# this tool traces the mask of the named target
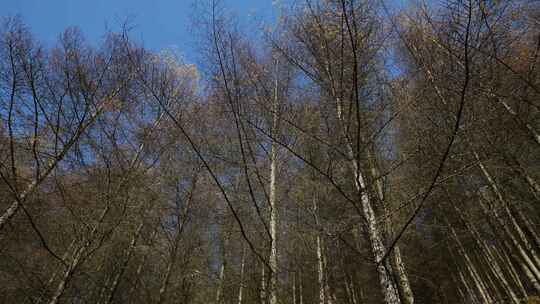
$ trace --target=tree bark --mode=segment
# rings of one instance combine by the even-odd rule
[[[488,289],[485,283],[480,276],[478,271],[471,260],[458,236],[453,227],[449,225],[450,231],[452,235],[456,242],[458,250],[464,259],[464,263],[475,284],[480,295],[484,303],[491,303],[494,301],[491,297]]]
[[[278,160],[278,147],[274,140],[271,142],[270,161],[270,189],[269,193],[270,209],[270,223],[271,247],[269,261],[269,265],[271,269],[271,273],[269,273],[269,304],[277,304],[277,282],[278,266],[277,229],[278,216],[277,203],[277,172],[278,168],[277,164]],[[277,139],[278,117],[278,113],[279,109],[278,104],[278,77],[276,73],[274,88],[274,97],[272,105],[273,112],[272,115],[272,137]],[[276,62],[276,70],[278,66]]]
[[[519,242],[512,233],[504,221],[500,216],[496,208],[490,208],[486,204],[489,200],[489,198],[482,197],[479,201],[482,208],[487,217],[491,217],[490,209],[493,213],[494,217],[500,228],[504,231],[504,236],[505,234],[512,243],[508,244],[506,238],[501,236],[501,239],[506,246],[508,248],[509,252],[513,254],[512,248],[515,248],[521,258],[522,259],[516,258],[516,260],[521,267],[528,279],[538,292],[540,292],[540,285],[539,280],[540,274],[536,268],[534,264],[525,251]],[[497,228],[493,228],[493,231],[497,233]],[[485,195],[482,192],[481,195]]]
[[[240,280],[238,296],[238,304],[242,304],[243,298],[244,278],[245,262],[246,254],[245,249],[246,248],[242,247],[242,257],[241,261]]]
[[[474,225],[473,225],[466,219],[464,214],[457,208],[455,204],[452,204],[458,216],[465,225],[472,235],[479,248],[480,248],[483,255],[486,258],[488,266],[491,272],[497,279],[497,281],[501,283],[505,291],[510,298],[512,303],[519,304],[519,300],[508,281],[497,260],[492,254],[486,242],[482,237]]]
[[[494,180],[483,163],[480,159],[479,155],[474,151],[473,153],[478,162],[480,168],[490,187],[494,193],[497,199],[500,203],[503,210],[523,244],[529,253],[532,265],[536,270],[532,272],[538,273],[537,278],[540,279],[540,271],[537,270],[540,265],[540,258],[536,252],[535,248],[531,244],[522,228],[512,213],[510,209],[509,203],[505,200],[502,194]],[[529,227],[531,230],[535,230],[533,228]]]
[[[49,176],[68,153],[72,146],[77,142],[79,138],[85,131],[96,119],[102,112],[104,109],[103,102],[90,116],[87,121],[81,125],[70,139],[64,146],[59,154],[52,160],[48,164],[45,170],[27,186],[25,190],[20,193],[16,193],[16,199],[12,202],[8,208],[0,217],[0,232],[4,226],[17,212],[26,198],[34,192],[45,179]]]
[[[132,256],[137,243],[137,241],[142,231],[144,223],[141,221],[134,234],[128,248],[123,262],[118,273],[114,276],[113,280],[109,289],[109,294],[106,303],[108,304],[112,303],[115,294],[119,283],[121,278],[125,271]]]

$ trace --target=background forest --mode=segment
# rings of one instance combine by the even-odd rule
[[[203,65],[188,64],[172,51],[152,52],[131,36],[129,24],[108,33],[98,46],[87,42],[78,29],[68,28],[53,46],[44,46],[19,17],[4,17],[0,27],[0,303],[144,303],[289,304],[539,303],[540,287],[540,3],[530,0],[450,0],[434,3],[411,2],[400,11],[391,11],[382,0],[306,0],[282,6],[277,23],[271,27],[242,27],[223,2],[206,2],[193,10]]]

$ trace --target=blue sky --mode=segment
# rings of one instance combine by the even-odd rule
[[[196,50],[191,17],[193,13],[192,6],[195,0],[4,0],[1,6],[2,10],[0,16],[7,16],[20,15],[24,21],[39,40],[48,44],[54,43],[61,32],[68,26],[78,26],[90,42],[95,43],[102,38],[107,28],[114,30],[128,18],[135,27],[133,33],[137,39],[143,40],[146,47],[156,50],[171,47],[179,48],[188,61],[192,62],[197,60]],[[276,13],[273,9],[272,0],[225,0],[223,4],[231,11],[243,18],[250,16],[257,16],[270,23]]]

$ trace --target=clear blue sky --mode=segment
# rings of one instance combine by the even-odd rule
[[[189,61],[194,61],[198,58],[195,53],[194,40],[192,33],[192,21],[191,16],[193,12],[192,6],[195,0],[3,0],[1,6],[0,17],[7,16],[20,15],[24,21],[39,40],[47,44],[55,42],[59,34],[68,26],[78,26],[88,40],[94,43],[100,40],[105,32],[106,28],[117,30],[127,17],[136,28],[133,32],[137,39],[142,39],[146,47],[157,50],[169,47],[178,47]],[[261,17],[270,22],[274,15],[272,0],[224,0],[223,5],[242,18],[252,15]]]

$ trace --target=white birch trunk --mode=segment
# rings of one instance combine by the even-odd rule
[[[21,206],[21,202],[24,202],[26,198],[34,192],[37,188],[54,170],[67,154],[71,148],[88,127],[93,123],[103,110],[103,106],[99,106],[94,113],[92,113],[87,122],[81,125],[77,131],[70,140],[65,144],[60,153],[52,160],[48,164],[43,172],[27,186],[25,190],[21,192],[4,213],[0,217],[0,232],[3,227],[17,212]]]
[[[352,144],[342,126],[342,132],[344,136],[348,140],[347,145],[347,156],[349,157],[351,169],[354,174],[354,182],[356,189],[360,196],[360,201],[363,213],[366,223],[369,240],[376,265],[377,263],[377,271],[382,293],[387,304],[401,304],[397,289],[390,275],[386,269],[383,259],[386,249],[382,241],[382,234],[378,225],[374,210],[368,194],[364,176],[356,159]],[[336,100],[338,121],[339,120],[343,126],[343,113],[340,100]]]
[[[522,297],[526,298],[528,295],[520,278],[518,273],[509,257],[504,250],[505,249],[501,249],[502,253],[500,253],[498,249],[493,246],[490,246],[486,244],[488,248],[492,253],[495,256],[506,265],[507,271],[510,275],[511,276],[514,283],[516,285],[520,292]]]
[[[475,241],[486,259],[489,268],[492,273],[502,285],[508,296],[509,296],[512,303],[519,304],[519,300],[512,287],[507,280],[505,275],[500,265],[497,260],[493,255],[488,246],[486,242],[482,237],[474,225],[469,222],[458,208],[454,205],[453,205],[456,212],[473,236]]]
[[[398,293],[390,274],[387,271],[382,260],[386,251],[385,247],[383,244],[380,230],[365,185],[364,178],[360,171],[358,164],[353,157],[352,148],[349,144],[349,156],[352,157],[353,168],[355,173],[355,183],[357,190],[361,196],[362,209],[367,222],[367,227],[369,239],[375,262],[378,264],[377,268],[380,284],[382,288],[383,295],[387,304],[396,304],[401,303]]]
[[[292,292],[292,304],[296,304],[296,272],[294,272],[293,275]]]
[[[137,286],[137,281],[140,277],[144,266],[148,257],[149,253],[150,252],[146,252],[143,257],[136,270],[135,277],[135,281],[132,285],[128,293],[131,300],[131,297],[134,293]],[[157,232],[157,228],[156,230],[155,228],[150,237],[150,240],[153,240]]]
[[[113,280],[109,289],[109,294],[106,303],[108,304],[112,302],[121,278],[125,271],[132,256],[138,239],[142,230],[143,226],[144,226],[142,221],[137,228],[133,236],[126,253],[125,258],[118,273],[114,276]]]
[[[490,295],[489,291],[470,258],[462,244],[453,227],[449,225],[452,235],[456,241],[460,254],[464,257],[465,265],[474,282],[481,297],[485,304],[494,302]]]
[[[495,219],[499,225],[503,230],[505,235],[507,236],[513,246],[507,245],[508,249],[511,253],[511,247],[514,247],[518,252],[521,259],[515,259],[520,262],[518,263],[531,283],[539,293],[540,291],[540,284],[538,278],[540,275],[534,264],[525,251],[518,240],[514,236],[504,221],[500,216],[496,208],[491,208]],[[490,216],[489,208],[482,199],[479,200],[480,204],[486,215]],[[502,238],[503,243],[507,243],[506,239]],[[489,199],[485,198],[487,202]]]
[[[461,270],[459,270],[459,275],[461,283],[464,285],[467,292],[470,300],[472,301],[470,302],[475,304],[479,302],[478,301],[476,294],[472,291],[472,289],[465,278]]]
[[[220,268],[219,279],[219,284],[216,293],[215,303],[220,304],[218,303],[222,303],[224,282],[225,276],[224,278],[225,272],[225,262],[223,261]]]
[[[302,272],[300,272],[299,277],[299,304],[303,304],[303,287]]]
[[[238,296],[238,304],[242,304],[243,298],[244,279],[245,261],[245,255],[246,257],[245,249],[246,248],[242,247],[242,254],[241,265],[240,278],[240,282]]]
[[[277,165],[277,158],[278,148],[276,143],[272,140],[271,144],[270,159],[270,192],[269,196],[270,204],[270,224],[271,244],[271,248],[269,260],[269,265],[271,269],[271,273],[269,275],[269,304],[277,304],[277,286],[278,264],[277,257],[278,253],[277,244],[277,224],[278,220],[276,184],[278,166]],[[277,138],[278,116],[278,77],[276,73],[274,92],[274,99],[272,105],[272,137]],[[276,62],[276,70],[278,66]]]
[[[527,129],[532,137],[536,143],[536,144],[540,146],[540,134],[528,123],[524,122],[524,124]],[[504,101],[498,99],[500,98],[495,97],[503,106],[507,111],[509,113],[513,116],[516,117],[518,117],[517,113]]]
[[[414,297],[407,274],[405,269],[405,265],[402,259],[399,245],[396,244],[393,249],[391,256],[393,263],[392,267],[393,271],[397,272],[397,278],[398,288],[401,290],[402,300],[405,304],[414,304]],[[370,161],[372,176],[375,180],[376,190],[380,203],[383,208],[385,219],[385,224],[388,236],[392,235],[392,225],[390,216],[387,208],[382,184],[375,160],[368,148],[368,158]]]
[[[484,165],[480,160],[479,155],[475,152],[473,152],[476,158],[479,163],[479,166],[482,172],[496,196],[498,201],[499,201],[504,212],[514,228],[523,244],[529,253],[528,256],[532,261],[531,262],[532,271],[534,272],[537,279],[540,279],[540,272],[538,268],[540,265],[540,258],[536,252],[535,248],[531,244],[528,239],[523,230],[510,210],[508,205],[497,185],[489,173]],[[497,207],[493,209],[496,211]]]
[[[325,294],[325,285],[324,272],[324,268],[322,254],[321,241],[320,234],[317,234],[316,241],[317,258],[318,270],[319,295],[319,304],[324,304],[326,303]]]
[[[267,303],[266,302],[266,295],[267,297],[266,290],[266,284],[265,269],[266,265],[262,264],[261,281],[260,299],[260,303],[263,304]]]
[[[69,281],[75,270],[78,266],[80,261],[84,254],[93,242],[93,240],[97,233],[99,225],[104,219],[110,210],[111,205],[109,203],[103,210],[100,216],[96,225],[92,229],[89,236],[80,248],[76,250],[73,257],[71,262],[68,266],[64,272],[62,279],[57,286],[56,290],[53,296],[49,302],[49,304],[56,304],[61,296],[62,296]]]
[[[325,271],[325,267],[323,257],[323,246],[321,236],[321,232],[317,231],[316,238],[316,245],[317,267],[318,280],[319,292],[319,304],[326,304],[326,286]],[[313,197],[313,211],[315,222],[317,229],[320,229],[319,217],[318,212],[317,195],[316,191]]]

